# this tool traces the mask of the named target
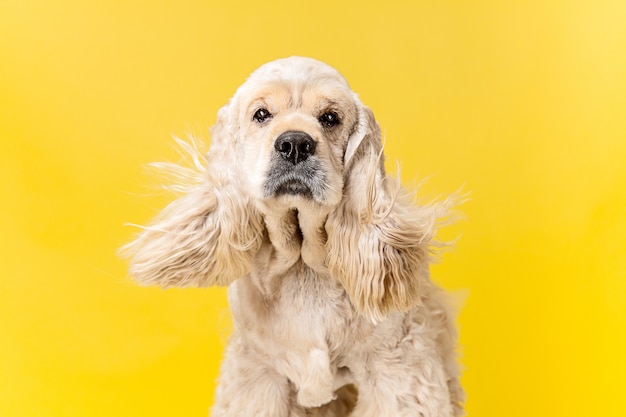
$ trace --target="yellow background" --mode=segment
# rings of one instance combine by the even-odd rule
[[[157,182],[141,167],[152,160],[177,160],[170,136],[193,134],[206,139],[217,110],[252,70],[267,60],[294,54],[313,56],[338,68],[377,116],[386,133],[388,160],[401,162],[405,182],[429,176],[423,195],[452,192],[464,184],[472,199],[461,208],[468,218],[443,233],[447,238],[462,234],[456,249],[434,268],[435,279],[449,289],[469,289],[470,295],[460,318],[469,416],[625,416],[626,361],[626,4],[623,0],[503,1],[182,1],[58,1],[1,0],[0,9],[0,416],[205,416],[212,399],[220,358],[230,326],[223,289],[163,291],[136,287],[126,276],[126,266],[114,252],[135,233],[125,222],[144,223],[171,198],[151,188]]]

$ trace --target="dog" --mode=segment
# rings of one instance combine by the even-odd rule
[[[337,70],[312,58],[292,57],[272,61],[255,70],[218,114],[207,155],[187,144],[195,162],[195,169],[174,168],[173,177],[183,178],[184,191],[123,250],[131,259],[129,273],[141,284],[168,287],[228,286],[228,298],[235,326],[227,347],[212,413],[213,417],[283,417],[318,416],[399,417],[403,416],[446,417],[463,415],[464,392],[460,384],[454,316],[447,295],[428,278],[436,229],[449,213],[449,201],[418,206],[413,194],[385,172],[381,131],[370,108],[364,106]]]

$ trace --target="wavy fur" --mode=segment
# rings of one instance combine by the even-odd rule
[[[413,195],[403,188],[398,179],[388,177],[385,172],[380,130],[370,110],[363,112],[368,121],[364,138],[355,138],[360,144],[356,157],[346,171],[345,196],[337,209],[331,213],[326,225],[329,237],[327,263],[332,275],[344,285],[352,302],[360,313],[375,321],[381,321],[390,311],[408,311],[420,302],[420,288],[428,279],[428,266],[437,228],[443,219],[448,217],[452,199],[425,206],[417,206]]]
[[[151,225],[143,227],[143,231],[134,241],[122,248],[122,255],[132,257],[129,271],[136,281],[144,285],[156,285],[164,287],[200,287],[216,285],[227,285],[249,272],[252,259],[262,244],[263,228],[262,219],[245,192],[232,157],[230,131],[227,127],[227,113],[224,109],[218,116],[218,122],[212,131],[213,145],[208,156],[204,157],[197,142],[187,143],[177,140],[183,154],[193,161],[193,166],[164,163],[153,164],[154,167],[174,180],[173,184],[167,188],[184,194],[164,209]]]
[[[227,285],[235,326],[224,360],[212,415],[216,417],[336,417],[352,415],[362,417],[461,417],[464,394],[459,382],[454,317],[446,297],[428,278],[437,229],[448,214],[452,200],[426,205],[416,205],[414,196],[386,174],[380,129],[371,110],[364,106],[335,69],[312,59],[294,57],[270,62],[254,72],[220,111],[206,159],[200,146],[180,142],[190,166],[155,164],[175,182],[169,188],[180,195],[122,251],[131,258],[130,272],[139,283],[166,287]],[[294,131],[299,133],[288,146],[277,138]],[[299,152],[299,157],[290,159],[291,152]]]

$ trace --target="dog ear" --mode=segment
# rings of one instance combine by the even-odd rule
[[[212,141],[210,151],[206,157],[197,151],[197,147],[185,146],[191,153],[196,166],[193,170],[169,164],[160,164],[161,169],[165,166],[170,176],[184,180],[184,194],[167,206],[151,225],[143,228],[143,232],[132,242],[122,248],[122,255],[132,256],[129,272],[140,284],[172,287],[226,285],[249,272],[252,259],[261,246],[264,227],[260,216],[249,199],[240,181],[242,177],[237,171],[234,131],[235,127],[230,125],[228,104],[218,111],[218,120],[212,131]]]
[[[326,224],[328,257],[327,262],[331,275],[343,284],[352,303],[359,312],[373,321],[378,321],[394,310],[407,311],[420,302],[420,286],[428,282],[429,249],[435,228],[435,223],[440,207],[419,207],[415,205],[413,196],[403,189],[398,180],[388,177],[385,172],[380,129],[371,111],[362,105],[358,126],[348,142],[344,159],[344,196],[337,209],[330,214]]]

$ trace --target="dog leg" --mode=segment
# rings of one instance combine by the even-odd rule
[[[404,416],[427,417],[454,417],[462,415],[459,408],[455,406],[454,401],[449,390],[449,378],[446,374],[445,367],[436,350],[432,347],[427,347],[423,355],[415,356],[415,346],[410,346],[411,341],[405,341],[403,346],[399,346],[396,352],[386,351],[384,357],[376,358],[370,358],[369,363],[357,378],[359,391],[359,396],[354,415],[361,417],[391,417]]]
[[[292,410],[295,401],[293,390],[286,377],[280,375],[261,361],[246,347],[236,333],[231,338],[221,370],[220,383],[216,391],[215,402],[211,413],[211,417],[292,417]]]
[[[335,378],[330,368],[330,361],[328,352],[314,347],[309,353],[306,365],[306,373],[298,385],[298,389],[297,400],[298,404],[304,407],[319,407],[335,399],[334,388],[334,382]]]

